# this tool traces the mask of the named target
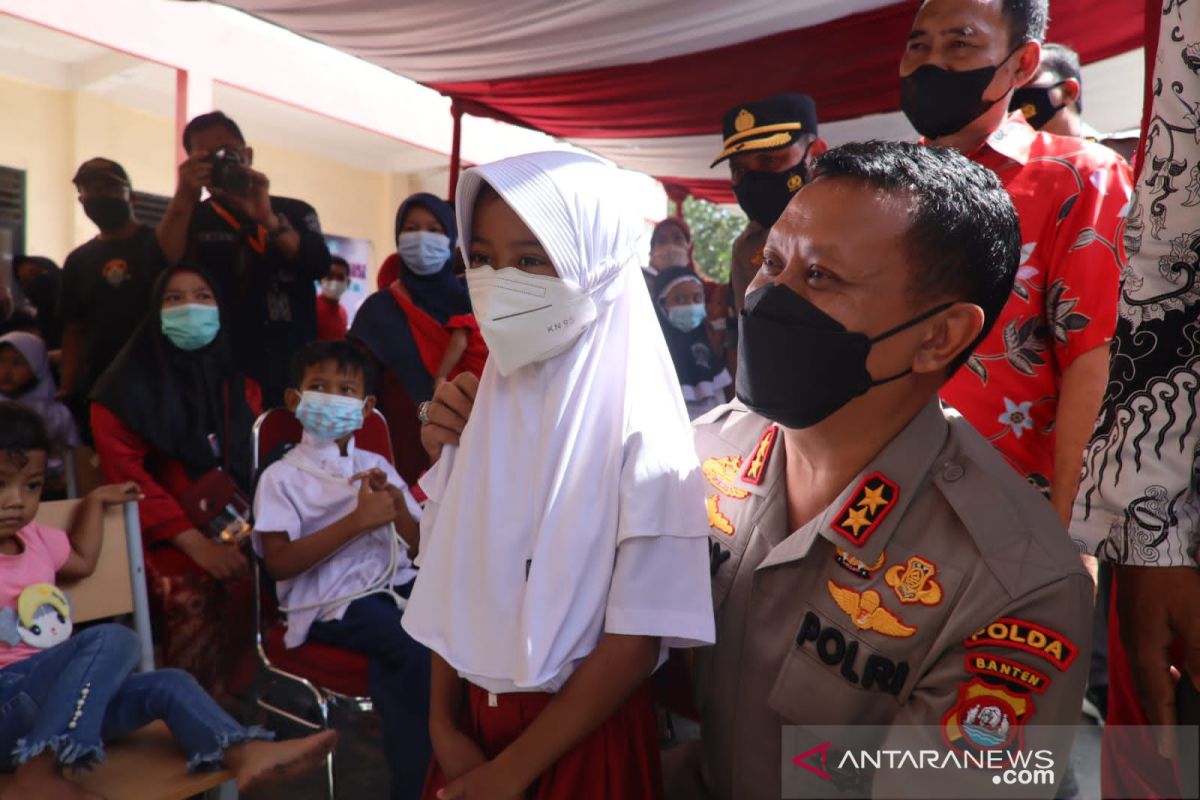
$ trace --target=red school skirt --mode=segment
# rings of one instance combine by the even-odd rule
[[[630,696],[614,715],[550,767],[525,793],[526,800],[660,800],[664,796],[657,728],[651,688],[648,682]],[[494,696],[496,705],[490,707],[488,691],[468,683],[469,706],[466,733],[474,740],[489,759],[494,758],[523,733],[555,695],[543,692],[498,694]],[[448,783],[434,758],[421,800],[436,800],[436,793]]]

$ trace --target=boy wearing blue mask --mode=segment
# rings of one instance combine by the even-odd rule
[[[383,719],[384,742],[392,774],[392,798],[418,797],[431,755],[427,726],[429,694],[429,655],[401,626],[403,598],[407,598],[417,575],[410,558],[415,555],[421,509],[385,457],[356,448],[353,437],[376,402],[365,392],[372,379],[370,357],[347,341],[321,341],[308,344],[296,354],[285,402],[304,427],[303,441],[262,473],[256,493],[254,547],[277,584],[278,601],[289,622],[284,644],[294,648],[309,639],[362,653],[370,659],[369,687],[373,702]]]

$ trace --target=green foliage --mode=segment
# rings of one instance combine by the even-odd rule
[[[683,215],[693,234],[694,257],[698,270],[708,278],[723,283],[729,280],[731,265],[731,250],[733,242],[747,224],[747,218],[737,209],[718,205],[693,197],[688,197],[683,204]]]

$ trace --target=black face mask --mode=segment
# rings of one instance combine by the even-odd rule
[[[748,294],[740,319],[736,397],[758,414],[793,430],[814,426],[872,388],[905,377],[912,369],[875,381],[867,370],[866,361],[873,344],[888,338],[950,307],[953,303],[944,303],[873,338],[848,329],[785,285],[777,284],[759,288]]]
[[[1063,85],[1065,81],[1054,85],[1040,88],[1026,87],[1015,90],[1009,107],[1010,111],[1021,111],[1029,124],[1034,128],[1040,130],[1061,110],[1066,107],[1066,103],[1055,105],[1050,97],[1050,91]]]
[[[990,101],[983,99],[983,93],[991,83],[997,71],[1015,51],[1015,49],[997,65],[967,71],[953,72],[931,64],[926,64],[900,79],[902,110],[917,132],[927,139],[935,139],[958,132],[991,108],[1003,97]]]
[[[784,172],[770,172],[748,171],[744,173],[741,179],[734,187],[735,196],[740,206],[750,219],[767,228],[772,227],[781,215],[796,192],[808,182],[808,171],[806,163],[809,148],[807,148],[798,164]]]
[[[131,218],[132,213],[129,204],[125,199],[114,197],[92,197],[83,201],[82,205],[85,213],[103,232],[118,229],[127,223]]]

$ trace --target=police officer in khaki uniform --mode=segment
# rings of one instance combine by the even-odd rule
[[[799,192],[770,233],[762,269],[750,287],[741,321],[739,401],[696,421],[696,444],[707,483],[717,644],[696,654],[703,740],[668,751],[665,768],[669,798],[744,799],[829,796],[848,785],[883,796],[933,797],[954,783],[945,771],[841,770],[836,745],[817,726],[894,726],[874,744],[963,753],[1048,750],[1060,780],[1073,734],[1068,726],[1078,720],[1088,661],[1092,585],[1052,508],[960,417],[939,407],[937,390],[991,326],[1010,293],[1021,250],[1016,212],[996,177],[956,152],[901,143],[874,143],[841,147],[818,159],[815,179]],[[438,388],[422,437],[433,453],[455,439],[470,409],[471,386],[461,382]],[[973,776],[994,790],[991,771],[965,770]],[[1040,786],[1032,796],[1053,797],[1054,786]]]
[[[721,151],[710,167],[728,160],[734,193],[749,222],[733,243],[730,283],[734,313],[740,313],[747,286],[761,265],[763,248],[768,232],[797,190],[807,181],[812,161],[827,149],[826,143],[818,137],[816,103],[806,94],[784,93],[732,107],[723,116],[723,143]]]

